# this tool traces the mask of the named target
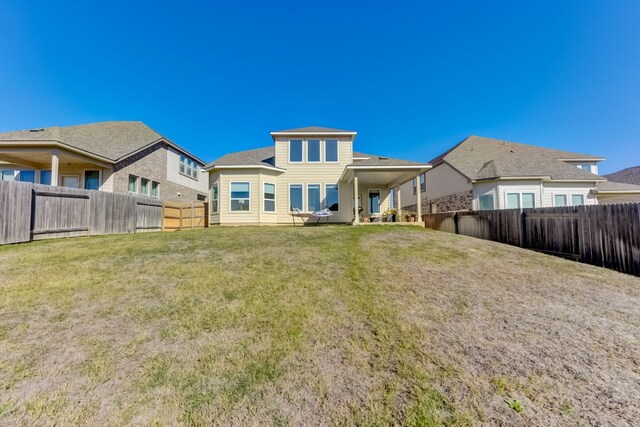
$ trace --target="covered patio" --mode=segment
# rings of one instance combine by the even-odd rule
[[[352,208],[354,212],[353,225],[382,222],[385,217],[385,212],[395,208],[397,222],[404,222],[401,197],[400,186],[404,183],[415,178],[419,179],[420,175],[429,170],[431,165],[378,157],[361,161],[347,166],[339,181],[352,188]],[[417,192],[416,197],[417,214],[418,221],[421,216],[421,193]]]
[[[34,147],[31,142],[27,147],[13,141],[11,145],[0,143],[0,172],[2,180],[11,180],[45,184],[55,186],[59,186],[97,190],[104,190],[104,186],[111,174],[113,168],[110,161],[99,156],[79,152],[69,147],[58,147],[59,144],[43,145]]]

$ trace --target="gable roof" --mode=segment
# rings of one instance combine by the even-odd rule
[[[595,181],[604,179],[565,162],[562,160],[585,160],[592,161],[603,160],[601,157],[546,148],[530,145],[476,136],[470,136],[453,147],[430,161],[434,167],[441,163],[445,162],[471,180],[484,180],[505,177],[550,177],[555,180],[576,180]]]
[[[603,176],[611,181],[630,184],[640,185],[640,166],[636,166],[635,167],[631,167],[609,174]]]
[[[209,163],[205,167],[205,169],[209,169],[221,166],[259,166],[274,167],[275,163],[275,147],[271,146],[261,148],[231,153],[225,155]]]
[[[11,132],[0,133],[0,142],[20,141],[28,143],[57,142],[114,161],[118,161],[147,147],[161,141],[167,142],[175,148],[204,164],[200,159],[173,143],[140,121],[107,121],[88,124],[62,127],[58,126],[39,129],[24,130]]]
[[[346,130],[331,128],[315,126],[310,126],[308,127],[303,127],[277,131],[273,131],[272,133],[355,133],[355,131],[350,130]]]

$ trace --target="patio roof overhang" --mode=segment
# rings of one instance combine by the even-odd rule
[[[58,155],[60,161],[64,163],[77,164],[93,164],[102,167],[109,167],[114,163],[109,159],[89,153],[53,141],[49,143],[37,143],[39,144],[27,143],[22,144],[18,143],[11,144],[4,142],[0,142],[0,161],[35,169],[42,169],[50,166],[52,161],[52,154]]]
[[[346,166],[339,181],[346,182],[351,182],[356,174],[360,184],[371,184],[382,185],[389,187],[400,185],[431,169],[431,165],[426,164],[404,165],[361,165],[354,164]]]

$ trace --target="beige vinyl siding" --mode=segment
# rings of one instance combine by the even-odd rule
[[[598,203],[591,191],[596,185],[593,183],[576,182],[574,183],[562,183],[546,182],[539,180],[498,180],[494,181],[477,183],[474,186],[474,209],[478,209],[479,205],[479,196],[485,194],[493,194],[495,203],[497,209],[507,209],[507,193],[531,193],[535,194],[535,201],[536,207],[554,207],[554,194],[560,194],[567,195],[568,204],[571,205],[571,195],[583,195],[586,206]]]
[[[585,205],[594,205],[598,203],[597,199],[591,190],[595,187],[595,183],[583,183],[579,182],[573,183],[561,183],[545,182],[543,185],[543,191],[542,195],[543,201],[543,207],[554,207],[554,196],[557,194],[563,194],[567,195],[568,204],[571,205],[571,195],[583,195]]]
[[[259,169],[252,169],[250,170],[226,170],[220,174],[219,185],[219,201],[220,223],[224,225],[240,225],[259,224],[260,198],[260,176]],[[231,182],[248,182],[250,185],[250,211],[230,211],[230,186]]]
[[[303,184],[303,200],[306,211],[307,203],[307,184],[320,184],[322,207],[324,207],[325,189],[325,184],[339,184],[339,212],[334,212],[328,222],[351,222],[353,218],[351,196],[352,192],[349,185],[338,182],[346,166],[352,162],[352,144],[351,139],[326,137],[314,137],[310,139],[338,139],[338,162],[327,163],[323,162],[306,163],[306,145],[303,145],[303,163],[289,163],[288,139],[277,139],[275,145],[276,165],[288,171],[278,176],[276,195],[277,203],[277,223],[291,224],[292,220],[289,210],[289,184]],[[321,159],[324,159],[324,143],[321,143]],[[300,139],[295,137],[291,139]]]
[[[363,216],[370,216],[369,201],[368,194],[369,196],[369,190],[379,190],[381,199],[380,206],[380,213],[382,214],[390,208],[390,201],[389,192],[388,188],[382,186],[373,185],[359,185],[359,192],[362,198]],[[413,196],[413,200],[415,201],[415,196]],[[351,202],[350,206],[354,204]]]

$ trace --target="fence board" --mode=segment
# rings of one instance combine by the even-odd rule
[[[32,185],[28,183],[0,181],[0,244],[9,244],[29,241],[31,228],[32,190]]]
[[[0,244],[16,243],[49,238],[69,237],[85,235],[132,233],[144,231],[161,231],[163,216],[163,207],[160,201],[139,196],[69,188],[17,182],[0,181]]]
[[[207,203],[201,202],[195,202],[187,204],[171,203],[165,203],[164,207],[163,228],[164,231],[174,231],[206,227],[208,223],[207,220]]]
[[[640,203],[627,204],[524,209],[428,214],[423,216],[426,227],[435,229],[508,244],[570,258],[586,263],[605,267],[623,272],[640,276]]]

